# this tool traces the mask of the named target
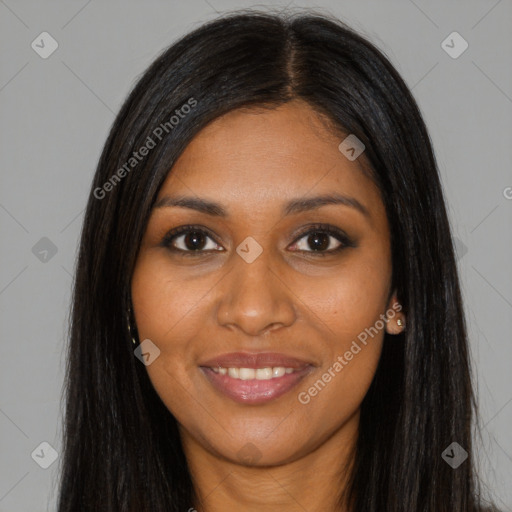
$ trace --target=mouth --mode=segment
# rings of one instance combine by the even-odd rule
[[[298,359],[274,353],[233,353],[213,359],[201,364],[199,368],[216,391],[238,403],[247,404],[262,404],[274,400],[290,391],[297,386],[300,381],[314,369],[314,365]]]

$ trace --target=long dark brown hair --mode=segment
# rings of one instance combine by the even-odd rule
[[[139,247],[157,193],[173,164],[193,137],[212,120],[236,108],[274,108],[299,97],[336,127],[357,136],[366,146],[365,154],[385,204],[391,232],[393,285],[407,315],[407,331],[397,336],[385,335],[382,355],[371,386],[361,405],[360,427],[353,468],[345,496],[351,512],[475,512],[482,507],[472,448],[472,426],[476,409],[471,380],[466,327],[450,228],[434,153],[422,116],[407,86],[382,52],[339,20],[313,12],[287,15],[256,11],[239,11],[226,14],[197,28],[173,44],[156,59],[136,84],[113,123],[95,174],[85,215],[76,269],[66,373],[64,437],[58,512],[186,512],[195,502],[195,495],[175,420],[150,383],[145,367],[135,357],[126,319],[130,298],[130,283]],[[455,441],[468,453],[468,458],[454,470],[441,455]],[[135,163],[134,155],[151,137],[155,146]]]

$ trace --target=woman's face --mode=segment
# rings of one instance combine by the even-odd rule
[[[145,233],[132,280],[132,299],[140,340],[149,339],[161,352],[146,368],[156,392],[178,421],[185,446],[203,450],[238,464],[275,465],[295,460],[317,449],[334,436],[349,436],[357,427],[359,408],[373,378],[380,355],[385,330],[396,334],[396,316],[382,328],[384,314],[396,304],[394,295],[390,301],[391,269],[390,236],[385,209],[376,185],[361,171],[360,162],[365,154],[352,162],[337,149],[342,139],[326,128],[306,103],[296,100],[271,111],[233,111],[205,127],[186,148],[161,187]],[[345,203],[324,203],[311,200],[326,195],[346,198]],[[171,230],[193,224],[191,232],[167,236]],[[177,198],[189,200],[188,205],[173,205]]]

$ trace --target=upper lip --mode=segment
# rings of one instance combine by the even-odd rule
[[[206,361],[202,362],[199,366],[212,368],[216,367],[233,368],[259,368],[270,367],[301,368],[314,364],[305,360],[280,353],[268,352],[261,352],[257,353],[251,352],[234,352],[220,355]]]

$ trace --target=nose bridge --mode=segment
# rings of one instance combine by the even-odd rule
[[[233,254],[232,263],[233,267],[227,276],[222,288],[217,314],[220,325],[235,325],[247,333],[254,335],[260,334],[266,330],[279,326],[289,325],[294,322],[295,314],[292,296],[276,274],[276,263],[271,261],[272,256],[270,251],[264,250],[254,259],[244,257],[254,250],[249,241],[241,243],[236,254]],[[246,253],[242,252],[245,248]]]

